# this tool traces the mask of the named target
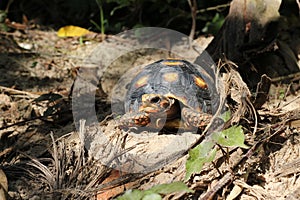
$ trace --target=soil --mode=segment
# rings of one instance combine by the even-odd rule
[[[118,52],[118,48],[127,48],[128,44],[122,37],[108,36],[102,41],[101,35],[93,34],[83,38],[75,37],[59,38],[55,31],[32,30],[10,32],[0,32],[0,193],[0,199],[109,199],[130,189],[148,189],[155,185],[177,181],[184,181],[185,171],[185,163],[188,157],[186,149],[199,140],[199,135],[186,132],[179,134],[158,134],[154,132],[135,133],[118,129],[116,125],[117,113],[123,113],[121,102],[124,97],[124,89],[129,80],[119,78],[129,69],[146,65],[157,60],[175,55],[163,50],[146,50],[134,51],[118,58],[110,52]],[[260,118],[257,122],[255,117],[250,116],[248,111],[243,112],[233,105],[232,113],[241,112],[233,123],[242,124],[246,136],[245,143],[251,148],[247,149],[235,148],[224,148],[218,151],[215,162],[205,164],[201,172],[192,176],[186,183],[195,193],[174,193],[164,196],[164,199],[206,199],[212,196],[217,199],[300,199],[300,108],[299,77],[273,82],[267,100],[255,113]],[[96,51],[114,61],[106,68],[99,68],[105,59],[98,57]],[[89,98],[93,100],[91,104],[87,101],[74,103],[75,95],[84,96],[85,100]],[[196,40],[204,47],[210,42],[211,38],[202,37]],[[94,106],[90,114],[75,109],[76,103],[84,109]],[[127,160],[115,160],[113,156],[121,153]],[[86,121],[72,121],[75,114],[78,119],[85,117]],[[241,104],[242,95],[237,95],[236,104]],[[98,132],[105,133],[105,139],[99,136]],[[235,87],[241,87],[237,81]],[[88,145],[83,145],[85,141],[89,141]],[[90,118],[95,113],[96,119]],[[251,95],[245,87],[246,94]],[[89,91],[94,91],[91,97]],[[185,49],[178,49],[184,53]]]

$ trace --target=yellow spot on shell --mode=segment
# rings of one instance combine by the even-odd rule
[[[141,87],[147,84],[149,76],[148,78],[148,76],[144,76],[142,77],[135,83],[135,87],[138,87],[136,88]]]
[[[168,82],[174,82],[178,80],[178,73],[170,72],[172,73],[167,73],[163,74],[163,79]]]
[[[207,84],[206,83],[202,78],[195,76],[194,75],[194,80],[197,86],[199,86],[201,88],[207,88]]]
[[[184,64],[180,61],[165,61],[161,63],[164,65],[171,66],[183,65]]]

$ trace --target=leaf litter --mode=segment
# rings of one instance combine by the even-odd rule
[[[229,127],[238,127],[239,133],[242,128],[244,137],[241,141],[250,148],[239,148],[244,146],[221,141],[221,145],[215,147],[213,159],[208,158],[201,168],[192,172],[189,179],[185,181],[186,173],[186,164],[189,156],[187,151],[180,151],[173,155],[171,151],[166,158],[169,162],[150,163],[151,169],[135,174],[117,171],[117,176],[112,179],[107,179],[113,173],[111,169],[88,157],[86,153],[96,153],[97,143],[89,149],[82,148],[82,138],[73,128],[69,96],[76,67],[84,67],[83,61],[85,55],[89,55],[100,39],[95,36],[83,45],[75,38],[57,38],[54,32],[29,30],[27,34],[34,37],[27,43],[35,43],[30,50],[24,50],[16,44],[27,35],[17,34],[13,35],[13,40],[5,35],[1,35],[5,42],[12,44],[8,50],[2,50],[1,69],[2,74],[0,92],[1,111],[0,124],[0,164],[2,173],[1,180],[7,177],[8,191],[6,191],[6,181],[0,191],[14,199],[49,199],[53,198],[66,199],[72,199],[111,198],[131,189],[146,191],[156,187],[164,187],[168,184],[183,181],[189,189],[184,192],[177,190],[172,191],[172,187],[166,189],[171,193],[163,193],[162,198],[167,199],[186,199],[195,198],[206,199],[215,196],[231,199],[239,198],[244,199],[268,199],[272,198],[281,199],[295,199],[299,198],[300,181],[299,176],[299,132],[300,126],[299,105],[299,79],[295,79],[289,84],[284,84],[280,82],[272,82],[270,91],[265,103],[258,102],[256,110],[251,103],[253,98],[249,90],[232,66],[227,68],[228,70],[224,77],[226,97],[231,114],[230,120],[225,124]],[[152,150],[157,150],[157,140],[167,142],[169,138],[178,137],[173,135],[156,135],[156,143],[146,135],[135,138],[134,134],[121,132],[115,129],[115,123],[109,117],[96,128],[83,126],[91,134],[99,129],[110,135],[112,141],[118,147],[120,156],[124,153],[134,151],[141,152],[141,156]],[[107,97],[97,99],[99,106],[98,111],[100,121],[110,114],[110,106],[107,100],[109,93]],[[154,61],[160,59],[161,52],[142,59],[134,53],[136,57],[128,63],[131,67],[135,59],[139,63]],[[115,76],[106,76],[107,81],[101,83],[103,88],[111,88],[105,83],[112,84],[115,80]],[[197,137],[187,143],[196,146],[201,141]],[[123,188],[117,192],[113,193],[115,187]],[[55,94],[55,99],[52,98],[51,94]],[[117,73],[118,67],[113,68]],[[109,195],[106,191],[113,191]],[[229,136],[225,133],[224,138]]]

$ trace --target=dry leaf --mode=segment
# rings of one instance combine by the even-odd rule
[[[228,196],[227,196],[226,200],[233,200],[237,198],[241,193],[243,189],[241,186],[235,185]]]
[[[2,172],[4,171],[0,169],[0,199],[2,200],[6,200],[6,196],[8,189],[8,183],[7,178],[4,172]]]
[[[119,186],[112,188],[109,190],[102,193],[97,194],[96,199],[99,200],[104,200],[109,199],[124,192],[126,188],[132,186],[133,183],[127,183],[127,184]],[[101,184],[108,183],[117,179],[120,178],[121,175],[120,174],[121,172],[117,170],[112,170],[112,171],[109,177],[106,178]]]
[[[92,33],[92,32],[84,28],[83,28],[76,26],[68,25],[70,26],[65,26],[60,28],[57,33],[57,36],[60,37],[78,37],[86,35]]]

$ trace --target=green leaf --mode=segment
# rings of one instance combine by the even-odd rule
[[[229,121],[230,117],[231,119],[231,114],[230,110],[227,111],[221,114],[220,118],[225,122]]]
[[[145,192],[140,190],[130,190],[126,191],[123,195],[118,197],[117,200],[130,200],[134,199],[136,200],[140,200],[145,196]]]
[[[284,89],[280,89],[279,92],[279,99],[283,100],[285,96],[286,93]]]
[[[219,144],[223,146],[229,147],[233,147],[250,148],[244,144],[245,138],[243,130],[241,126],[233,126],[229,128],[220,132],[213,133],[212,136],[213,140]]]
[[[4,24],[7,17],[7,12],[3,10],[0,10],[0,21],[1,25],[3,22]]]
[[[149,194],[148,194],[143,197],[142,200],[162,200],[162,198],[159,194],[153,193]]]
[[[193,192],[193,190],[189,189],[184,183],[179,181],[180,182],[175,182],[168,184],[163,184],[155,186],[149,190],[150,192],[162,194],[166,195],[167,194],[175,192]]]
[[[123,195],[117,198],[117,200],[133,200],[131,199],[138,200],[161,200],[162,198],[159,194],[165,195],[170,193],[177,192],[192,192],[194,191],[190,189],[182,182],[175,182],[173,183],[167,184],[163,184],[155,186],[148,190],[143,191],[141,190],[130,190],[126,191]]]
[[[128,7],[130,5],[128,4],[122,4],[124,5],[120,5],[114,8],[110,13],[111,16],[113,16],[115,12],[116,11],[125,7]]]
[[[218,13],[217,12],[211,22],[207,22],[205,26],[202,30],[204,33],[213,33],[211,34],[216,35],[219,29],[220,29],[224,22],[224,16]]]
[[[186,175],[185,180],[188,180],[193,173],[197,173],[200,172],[204,164],[204,163],[211,162],[215,157],[216,153],[216,149],[214,148],[215,144],[213,141],[209,140],[204,140],[197,146],[189,151],[189,157],[186,163]]]

